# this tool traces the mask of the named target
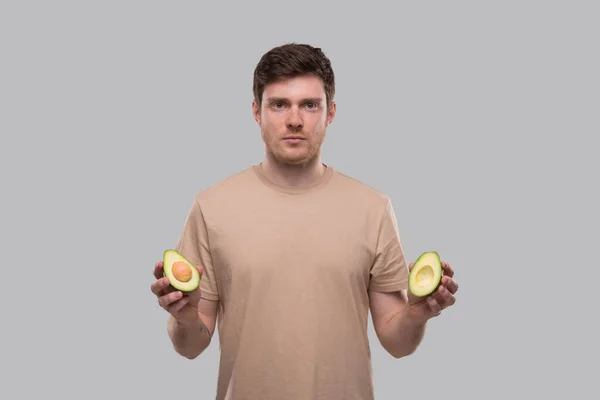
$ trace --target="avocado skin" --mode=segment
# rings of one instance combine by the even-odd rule
[[[187,293],[195,291],[199,287],[200,283],[200,277],[197,268],[189,260],[176,250],[170,249],[166,249],[163,254],[163,275],[169,279],[170,285],[175,289]],[[167,272],[171,264],[176,260],[180,260],[186,262],[192,269],[192,277],[191,279],[192,283],[187,282],[183,283],[178,282],[172,275]]]
[[[437,251],[425,251],[417,258],[409,275],[408,284],[409,289],[412,294],[417,297],[425,297],[435,292],[439,288],[444,272],[441,263],[441,259]],[[424,290],[419,289],[416,284],[416,276],[420,268],[421,264],[425,258],[433,258],[434,263],[431,265],[434,275],[433,277],[434,283]]]

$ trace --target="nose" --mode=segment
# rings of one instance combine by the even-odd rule
[[[286,122],[289,129],[296,130],[302,127],[302,120],[299,112],[296,108],[292,108],[289,112],[287,116],[287,120]]]

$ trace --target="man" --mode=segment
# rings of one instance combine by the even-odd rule
[[[422,339],[427,321],[455,302],[457,287],[450,264],[444,262],[445,275],[439,289],[424,300],[412,297],[406,290],[409,270],[399,237],[393,207],[388,197],[322,163],[320,153],[326,130],[336,115],[334,74],[329,60],[320,49],[301,44],[286,44],[265,53],[255,68],[253,112],[266,146],[266,156],[263,161],[198,193],[193,202],[176,248],[196,265],[202,275],[201,288],[190,295],[175,291],[162,275],[162,261],[155,264],[153,290],[161,307],[169,312],[168,333],[176,351],[191,360],[202,353],[210,343],[218,321],[221,352],[216,399],[293,399],[364,400],[373,398],[370,352],[367,329],[369,309],[379,342],[393,357],[400,358],[413,353]]]

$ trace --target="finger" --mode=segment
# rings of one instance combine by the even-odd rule
[[[409,265],[409,271],[412,270],[413,266],[414,266],[414,262],[411,262]]]
[[[441,307],[440,305],[434,297],[430,296],[428,297],[427,298],[427,302],[433,315],[436,316],[440,314],[441,312]]]
[[[196,267],[199,273],[200,277],[202,277],[203,271],[203,270],[202,266],[198,265],[194,266]]]
[[[445,302],[445,299],[443,294],[442,294],[441,290],[443,287],[444,286],[439,286],[437,290],[431,294],[431,295],[440,306],[442,309]]]
[[[173,303],[168,307],[167,311],[173,315],[177,315],[181,310],[184,306],[188,304],[190,300],[190,296],[186,296],[178,300]]]
[[[450,277],[444,276],[442,279],[442,283],[450,293],[454,294],[457,292],[458,288],[458,283]]]
[[[444,271],[444,275],[446,276],[453,277],[454,275],[454,271],[452,267],[448,262],[444,261],[443,263],[442,261],[442,267]]]
[[[169,284],[168,284],[166,288],[163,290],[163,294],[165,295],[174,292],[179,290],[175,288]]]
[[[151,284],[151,290],[155,295],[160,296],[166,294],[169,287],[169,282],[167,278],[163,277],[158,279]]]
[[[177,289],[171,285],[168,279],[168,278],[165,277],[160,279],[164,280],[166,286],[164,288],[161,293],[161,295],[165,295],[179,290]]]
[[[154,273],[154,277],[157,279],[160,279],[163,275],[163,263],[162,261],[158,261],[155,265],[153,273]]]
[[[449,292],[446,287],[442,286],[438,289],[439,295],[440,296],[442,300],[437,302],[441,305],[442,310],[454,304],[456,300],[452,293]]]
[[[158,302],[160,306],[166,309],[173,303],[183,297],[182,292],[178,291],[174,291],[158,298]]]

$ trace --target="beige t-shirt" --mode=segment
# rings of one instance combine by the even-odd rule
[[[307,187],[282,187],[268,180],[262,173],[260,165],[255,165],[199,192],[194,200],[177,247],[189,260],[204,267],[201,288],[203,298],[220,301],[218,328],[221,354],[217,387],[217,399],[250,400],[324,399],[329,400],[368,400],[373,398],[371,359],[367,333],[368,313],[368,290],[397,291],[407,288],[408,271],[390,198],[329,166],[317,182]]]

